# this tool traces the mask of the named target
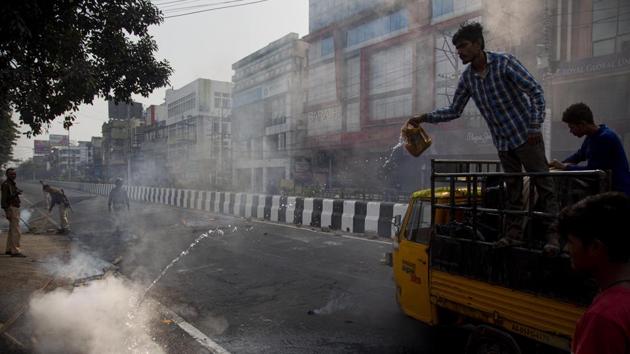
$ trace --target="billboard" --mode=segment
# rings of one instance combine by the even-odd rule
[[[34,140],[34,155],[46,155],[50,153],[50,142],[47,140]]]
[[[49,137],[49,143],[51,147],[54,146],[65,146],[69,145],[68,135],[56,134],[50,134]]]
[[[113,101],[108,101],[108,118],[113,119],[127,120],[131,118],[136,118],[138,119],[143,118],[143,109],[142,104],[137,102],[133,102],[129,104],[122,102],[118,103],[118,104]]]

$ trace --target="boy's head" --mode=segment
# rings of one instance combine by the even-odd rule
[[[609,192],[585,198],[577,203],[562,210],[558,220],[558,231],[560,235],[567,239],[573,267],[575,270],[591,272],[604,264],[615,263],[627,263],[630,259],[630,238],[626,233],[626,220],[630,214],[630,198],[621,193]]]
[[[576,103],[570,106],[563,112],[562,119],[563,122],[567,123],[569,129],[572,134],[578,137],[584,136],[586,132],[586,128],[594,124],[594,121],[592,112],[588,105],[581,103]]]
[[[483,35],[483,28],[481,24],[474,21],[473,23],[463,24],[454,35],[452,39],[452,43],[456,48],[459,56],[463,63],[466,64],[473,60],[475,56],[482,52],[485,48],[485,43]]]

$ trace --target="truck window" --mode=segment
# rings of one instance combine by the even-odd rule
[[[430,238],[430,202],[425,203],[421,200],[415,200],[413,204],[412,209],[407,226],[406,225],[405,235],[406,239],[413,242],[428,243]]]

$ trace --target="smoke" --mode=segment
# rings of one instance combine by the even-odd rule
[[[68,261],[61,258],[53,258],[44,263],[44,266],[49,273],[57,277],[62,278],[79,279],[93,276],[104,273],[105,269],[110,268],[112,264],[99,259],[79,250],[76,246],[71,249],[70,257]]]
[[[58,289],[50,293],[36,296],[30,301],[29,316],[33,319],[36,352],[43,353],[163,353],[162,349],[156,344],[148,334],[148,325],[151,319],[150,312],[146,307],[134,308],[139,292],[133,285],[127,284],[118,278],[110,277],[102,280],[92,282],[86,286],[76,288],[72,290]]]
[[[35,350],[41,353],[162,353],[162,349],[149,336],[149,324],[152,318],[150,314],[156,312],[149,310],[147,306],[135,307],[142,290],[139,285],[132,284],[111,275],[103,279],[91,281],[84,286],[68,289],[60,288],[50,293],[38,294],[31,299],[28,312],[33,324]],[[91,256],[75,247],[71,250],[69,259],[54,258],[44,263],[46,270],[55,277],[75,280],[103,274],[105,270],[111,268],[111,264]]]

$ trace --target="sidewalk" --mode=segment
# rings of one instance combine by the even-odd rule
[[[94,276],[78,276],[67,274],[67,269],[60,273],[59,264],[77,260],[77,251],[86,251],[85,245],[72,233],[68,235],[60,235],[56,233],[58,225],[54,217],[41,208],[41,203],[32,203],[36,198],[25,199],[21,215],[29,224],[22,222],[21,251],[27,258],[12,257],[4,254],[7,236],[8,222],[4,217],[0,219],[0,353],[4,354],[31,353],[36,352],[36,348],[43,345],[40,336],[34,333],[35,326],[29,312],[30,301],[37,293],[49,293],[61,288],[74,293],[78,289],[106,277],[121,279],[125,277],[116,272],[117,266],[101,260],[95,264],[73,264],[77,271],[90,272],[95,271],[82,268],[98,268],[102,273],[96,272]],[[145,302],[151,306],[150,312],[155,314],[144,330],[160,349],[156,352],[171,354],[192,354],[227,353],[220,348],[214,348],[204,334],[184,329],[189,324],[183,319],[154,300],[148,298]],[[64,318],[55,318],[49,325],[64,328]],[[57,276],[53,274],[66,274]]]
[[[54,279],[43,266],[45,260],[54,257],[63,259],[69,257],[70,247],[70,240],[66,235],[22,233],[21,250],[27,257],[21,258],[4,255],[7,234],[4,226],[0,236],[0,245],[2,252],[0,256],[0,294],[0,353],[15,353],[30,352],[31,345],[28,331],[23,327],[28,326],[24,313],[27,309],[31,296],[38,291],[49,291],[65,283],[60,279]]]

